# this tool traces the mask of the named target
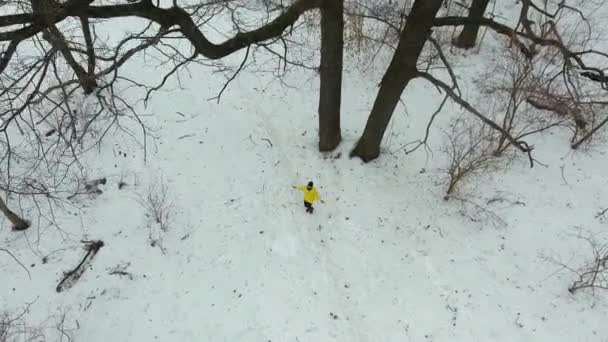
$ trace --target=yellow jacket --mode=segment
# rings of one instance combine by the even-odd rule
[[[312,204],[314,201],[319,200],[321,199],[319,194],[316,189],[316,188],[313,187],[312,189],[308,190],[307,186],[297,186],[296,189],[304,192],[304,201],[305,201]]]

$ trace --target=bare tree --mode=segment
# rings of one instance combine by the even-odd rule
[[[332,150],[340,142],[340,92],[342,79],[343,37],[343,0],[294,0],[288,5],[272,0],[252,2],[237,0],[201,3],[196,5],[162,7],[149,0],[94,5],[90,0],[32,1],[21,0],[2,5],[14,14],[0,16],[0,41],[5,44],[0,60],[0,75],[4,91],[0,92],[1,116],[0,133],[22,122],[30,130],[46,125],[48,134],[55,135],[63,148],[73,155],[81,153],[87,147],[76,148],[103,119],[108,124],[95,135],[97,141],[103,138],[111,126],[117,124],[126,117],[140,124],[145,138],[146,130],[131,103],[120,97],[118,84],[127,84],[145,90],[145,103],[152,93],[162,88],[170,78],[191,63],[207,64],[246,49],[241,65],[228,79],[218,98],[226,87],[246,65],[248,58],[259,48],[280,56],[272,47],[273,43],[286,45],[287,37],[300,17],[312,10],[321,9],[321,92],[319,96],[319,149]],[[552,98],[566,94],[580,104],[582,84],[586,81],[607,88],[604,71],[587,63],[587,57],[595,57],[594,64],[608,55],[586,47],[584,42],[573,44],[562,39],[558,24],[561,18],[582,13],[574,7],[552,2],[539,6],[532,0],[522,0],[518,23],[514,28],[482,15],[488,3],[475,1],[468,16],[452,15],[452,3],[439,0],[416,0],[391,3],[381,6],[359,1],[361,11],[347,15],[356,15],[362,22],[372,20],[387,27],[382,36],[376,38],[389,49],[394,49],[393,58],[385,73],[363,133],[351,154],[367,162],[379,156],[382,139],[403,92],[412,79],[423,79],[430,82],[452,100],[501,134],[506,142],[523,152],[530,154],[531,147],[462,97],[457,86],[457,78],[442,50],[439,37],[443,28],[465,27],[462,36],[472,37],[479,27],[485,27],[505,38],[529,60],[536,58],[542,50],[553,53],[553,63],[561,68],[552,81]],[[130,59],[145,50],[153,50],[174,66],[156,86],[149,86],[123,76],[119,71]],[[95,35],[95,28],[114,18],[136,18],[149,24],[141,31],[125,37],[116,44],[105,43]],[[233,24],[231,37],[220,43],[213,43],[206,37],[202,28],[207,22],[226,10]],[[442,63],[451,81],[447,82],[431,72],[432,63]],[[35,58],[25,60],[17,58],[20,50],[34,47],[38,53]],[[76,107],[84,100],[73,101],[81,88],[89,104],[86,111]],[[176,48],[168,40],[181,40],[189,43],[190,52]],[[258,14],[258,20],[239,20],[242,13]],[[68,30],[76,23],[70,18],[77,18],[78,31]],[[591,133],[597,130],[596,120],[591,120]],[[579,106],[568,115],[578,117]],[[395,47],[391,43],[391,37],[399,37]],[[259,5],[264,9],[260,18]],[[580,129],[583,121],[577,119]],[[38,140],[44,137],[37,133]]]
[[[392,60],[381,82],[379,91],[362,135],[351,155],[359,157],[364,161],[371,161],[379,156],[381,141],[395,109],[400,100],[402,93],[410,81],[418,76],[417,62],[427,41],[431,35],[433,22],[444,0],[434,0],[422,1],[418,0],[414,4],[409,14],[408,19],[401,33],[399,43],[396,49]]]
[[[340,118],[341,96],[342,89],[343,53],[344,18],[343,20],[344,0],[326,0],[321,7],[321,59],[320,72],[321,76],[319,108],[319,149],[322,151],[329,151],[335,149],[341,141]]]
[[[552,56],[550,64],[558,66],[558,70],[554,73],[550,89],[557,90],[550,95],[554,98],[562,93],[580,102],[581,92],[585,84],[583,77],[600,84],[602,88],[606,87],[603,70],[586,62],[591,59],[596,64],[608,58],[608,54],[588,48],[586,44],[592,34],[589,32],[577,41],[567,42],[562,39],[558,24],[560,19],[568,16],[577,18],[584,23],[588,21],[577,8],[557,3],[547,4],[541,7],[530,0],[521,0],[521,9],[518,23],[514,28],[483,16],[471,15],[467,17],[451,15],[449,5],[446,10],[441,10],[442,1],[430,1],[416,0],[408,14],[406,23],[401,31],[399,43],[394,53],[393,59],[384,76],[375,102],[362,135],[350,156],[358,157],[367,162],[379,157],[382,139],[403,91],[411,80],[417,78],[425,79],[444,92],[455,102],[488,125],[502,134],[508,143],[530,156],[532,149],[521,137],[515,137],[461,96],[457,88],[448,84],[429,72],[429,64],[420,59],[428,54],[422,54],[425,44],[433,38],[432,28],[439,32],[441,27],[451,27],[471,25],[486,27],[500,36],[507,37],[512,47],[520,51],[525,59],[532,60],[542,51],[544,56]],[[456,76],[446,58],[438,58],[447,70],[452,83],[456,85]],[[568,114],[570,117],[577,116],[578,126],[582,128],[583,122],[575,111]],[[382,18],[374,17],[377,22],[386,23]],[[436,50],[441,50],[440,44],[432,44]],[[532,11],[535,17],[534,25],[531,19]],[[590,100],[595,103],[606,101]]]
[[[162,7],[150,0],[102,3],[98,5],[88,0],[45,1],[41,0],[19,0],[0,3],[3,13],[13,13],[0,16],[0,149],[0,189],[18,196],[38,196],[47,201],[53,201],[62,196],[66,186],[83,171],[80,157],[116,129],[135,138],[133,123],[141,130],[142,144],[145,154],[148,129],[140,118],[133,100],[122,97],[126,88],[140,89],[144,104],[172,78],[191,63],[220,67],[222,72],[230,70],[213,62],[243,49],[247,50],[241,67],[230,76],[217,99],[257,49],[275,54],[272,45],[288,45],[287,37],[300,17],[306,12],[323,7],[324,56],[321,71],[322,89],[319,106],[320,150],[334,149],[340,141],[340,103],[342,59],[342,25],[335,21],[342,17],[342,1],[296,0],[287,6],[277,1],[250,2],[237,0],[208,2],[192,5]],[[144,84],[121,73],[123,66],[144,51],[158,55],[158,65],[173,65],[155,86]],[[106,40],[96,34],[98,29],[116,18],[136,18],[144,24],[140,31]],[[223,14],[233,23],[232,37],[219,44],[211,42],[204,34],[205,23]],[[17,228],[25,227],[24,220],[18,222],[16,215],[3,204],[2,209]],[[190,51],[176,45],[175,41],[188,41]],[[241,20],[243,12],[258,20]],[[287,61],[285,49],[282,60]]]

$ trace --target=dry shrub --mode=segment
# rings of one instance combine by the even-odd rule
[[[597,98],[606,96],[584,82],[584,77],[575,69],[567,68],[556,62],[556,51],[545,48],[535,50],[533,57],[527,56],[518,49],[513,47],[508,40],[503,40],[495,61],[487,71],[481,74],[476,83],[480,88],[481,102],[488,103],[491,98],[496,107],[483,109],[496,112],[496,121],[502,123],[502,127],[518,139],[535,134],[557,126],[565,127],[572,131],[572,142],[574,142],[598,124],[598,112],[602,107],[602,102]],[[503,139],[497,152],[508,147],[508,143]]]
[[[569,293],[574,293],[579,290],[584,289],[608,289],[608,242],[602,243],[598,241],[595,237],[588,237],[584,238],[588,243],[592,254],[591,260],[576,270],[571,270],[577,275],[578,279],[568,288]]]
[[[450,125],[450,130],[447,134],[447,146],[444,147],[444,152],[448,158],[448,166],[446,170],[448,177],[448,184],[446,192],[446,200],[455,192],[462,183],[478,175],[490,172],[496,170],[499,166],[500,160],[494,153],[497,144],[498,134],[489,127],[478,121],[469,122],[463,119],[458,119]]]
[[[517,140],[542,132],[557,126],[568,126],[573,120],[575,110],[567,109],[573,106],[567,98],[556,94],[554,89],[548,86],[548,68],[539,68],[538,63],[528,60],[516,49],[507,48],[505,43],[502,53],[488,70],[481,74],[476,83],[481,88],[479,101],[484,112],[490,113],[491,118],[507,132]],[[504,153],[511,145],[503,134],[498,139],[494,154],[498,156]]]
[[[7,312],[0,313],[0,342],[35,342],[44,341],[69,342],[73,342],[73,333],[78,327],[77,323],[74,325],[68,323],[67,314],[66,310],[59,310],[58,313],[49,317],[42,323],[35,325],[31,324],[27,317],[30,307],[35,303],[31,302],[19,314],[10,314]]]
[[[149,233],[149,239],[152,246],[159,246],[164,251],[162,244],[164,234],[169,231],[170,225],[173,219],[173,215],[174,207],[172,197],[167,182],[162,177],[158,177],[148,188],[144,194],[138,194],[137,201],[145,211],[145,215],[153,222],[148,223]]]

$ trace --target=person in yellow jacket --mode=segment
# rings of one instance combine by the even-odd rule
[[[314,201],[321,200],[320,196],[318,192],[314,187],[312,181],[310,181],[307,186],[293,186],[293,188],[304,192],[304,205],[306,209],[306,212],[312,214],[314,210],[313,206],[312,205]]]

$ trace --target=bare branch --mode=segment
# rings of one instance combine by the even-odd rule
[[[450,95],[446,95],[438,107],[432,115],[426,127],[424,138],[420,140],[409,143],[412,144],[417,144],[413,148],[407,149],[407,145],[402,147],[398,150],[404,150],[405,154],[410,154],[417,150],[422,146],[426,146],[428,149],[428,141],[430,134],[430,130],[435,119],[442,110]]]
[[[210,100],[216,99],[218,104],[220,101],[221,96],[228,86],[237,76],[240,73],[244,67],[249,55],[250,47],[247,47],[245,55],[240,65],[233,75],[231,76],[223,86],[218,95]]]
[[[503,134],[511,144],[521,151],[528,154],[532,151],[532,147],[528,146],[525,142],[516,140],[512,135],[490,119],[482,114],[469,103],[456,94],[447,84],[427,73],[422,73],[418,72],[418,77],[421,77],[429,81],[447,93],[455,102],[480,119],[486,124]]]
[[[82,66],[77,62],[71,52],[63,35],[56,26],[52,25],[45,31],[44,38],[63,55],[63,56],[75,73],[79,81],[85,92],[90,95],[97,86],[95,79],[89,76]]]
[[[19,44],[19,40],[12,40],[5,51],[3,51],[2,56],[0,59],[0,74],[2,74],[5,69],[8,65],[12,57],[16,51]]]
[[[589,139],[607,123],[608,123],[608,117],[607,117],[603,120],[595,127],[584,136],[578,141],[571,145],[573,149],[577,149],[582,144]]]
[[[29,279],[31,279],[31,275],[29,271],[21,261],[12,254],[9,250],[2,248],[0,248],[0,251],[2,251],[6,253],[17,263],[25,270],[27,274]]]
[[[438,41],[434,38],[433,37],[429,37],[429,39],[435,48],[439,55],[440,59],[446,68],[448,72],[453,83],[452,89],[455,89],[458,93],[459,96],[461,96],[460,87],[459,89],[457,78],[453,70],[444,53],[442,48]]]

